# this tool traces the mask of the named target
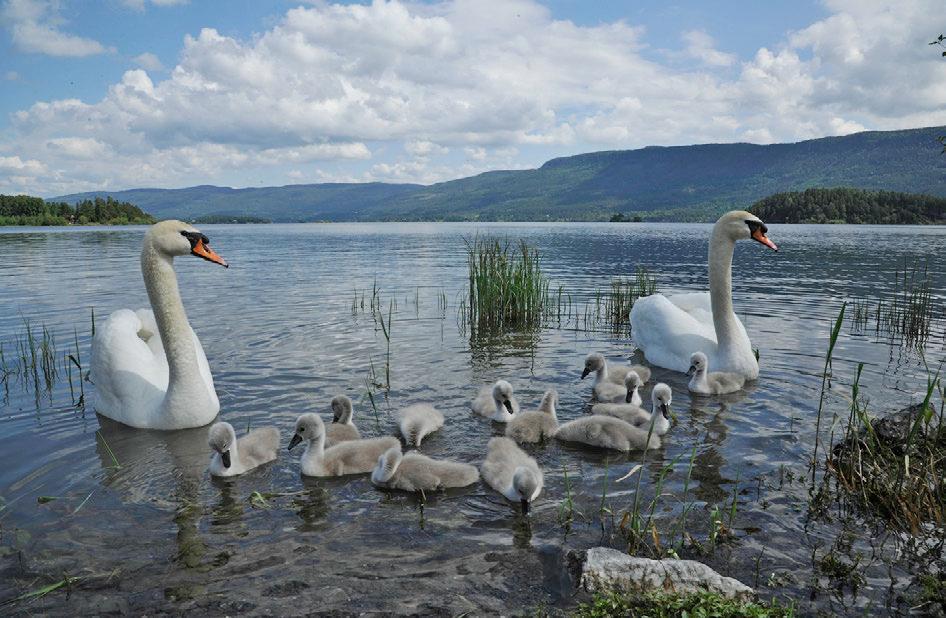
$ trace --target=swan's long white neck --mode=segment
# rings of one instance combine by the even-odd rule
[[[185,410],[205,407],[210,404],[211,398],[201,376],[196,349],[180,294],[173,266],[173,258],[155,249],[151,242],[145,242],[141,255],[141,268],[150,302],[158,327],[169,368],[169,382],[163,405],[166,410]]]
[[[731,272],[735,241],[726,234],[719,226],[713,228],[709,248],[708,261],[711,303],[714,326],[716,333],[718,348],[721,356],[726,356],[738,339],[739,330],[733,309],[732,298],[732,277]]]

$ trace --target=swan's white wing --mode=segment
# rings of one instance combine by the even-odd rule
[[[715,334],[710,294],[706,292],[692,293],[677,294],[667,297],[672,303],[686,312],[708,329],[707,336],[712,338],[713,341],[718,341]],[[748,335],[746,329],[737,315],[733,315],[742,337],[748,342]]]
[[[631,310],[632,335],[637,346],[642,349],[648,361],[655,365],[683,372],[690,367],[689,356],[696,351],[703,351],[709,355],[714,354],[717,346],[708,293],[674,295],[670,297],[657,294],[638,299]]]
[[[125,309],[114,312],[97,330],[92,343],[91,371],[97,398],[95,405],[98,412],[123,423],[132,424],[133,417],[148,416],[163,398],[168,386],[168,366],[156,332],[146,342],[139,334],[148,335],[148,331],[139,314],[152,312],[144,310],[138,313]],[[159,356],[155,354],[155,344],[160,352]]]
[[[199,340],[195,332],[191,328],[191,332],[193,339],[197,355],[197,360],[200,373],[213,403],[213,408],[219,411],[219,400],[215,390],[213,379],[205,353]]]

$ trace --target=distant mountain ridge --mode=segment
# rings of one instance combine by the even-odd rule
[[[946,159],[936,138],[946,132],[946,126],[894,131],[875,131],[782,144],[758,145],[743,143],[661,147],[652,146],[635,150],[603,151],[553,159],[534,170],[496,171],[431,185],[376,183],[339,183],[236,189],[203,185],[181,189],[136,189],[113,192],[91,192],[61,196],[53,200],[70,202],[101,196],[131,202],[157,217],[193,218],[210,215],[239,215],[263,217],[278,221],[438,220],[607,220],[613,213],[640,214],[646,219],[711,220],[728,209],[745,208],[771,194],[817,187],[846,187],[946,196]]]

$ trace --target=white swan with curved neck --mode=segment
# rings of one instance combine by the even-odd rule
[[[733,311],[731,267],[736,240],[752,239],[777,251],[776,245],[766,237],[767,228],[759,218],[747,211],[730,211],[719,218],[711,234],[708,259],[710,287],[710,293],[692,293],[667,296],[656,294],[637,300],[631,312],[632,335],[636,343],[644,352],[646,359],[655,365],[683,372],[690,367],[690,355],[696,351],[704,351],[713,367],[721,371],[737,373],[752,381],[758,377],[759,368],[744,326]]]
[[[91,373],[95,388],[95,410],[104,416],[136,428],[171,430],[203,426],[213,421],[219,410],[219,403],[204,351],[186,316],[173,266],[173,257],[191,254],[224,266],[226,262],[210,248],[207,237],[191,226],[180,221],[168,220],[153,225],[145,235],[140,259],[141,267],[152,310],[140,309],[136,312],[126,309],[115,311],[96,331],[92,344]]]

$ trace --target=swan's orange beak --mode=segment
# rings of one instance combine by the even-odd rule
[[[763,227],[756,227],[752,232],[751,237],[755,240],[777,252],[778,250],[777,245],[766,236]]]
[[[192,254],[207,260],[221,265],[228,268],[227,262],[220,256],[212,250],[209,246],[205,245],[203,239],[199,239],[192,248]]]

